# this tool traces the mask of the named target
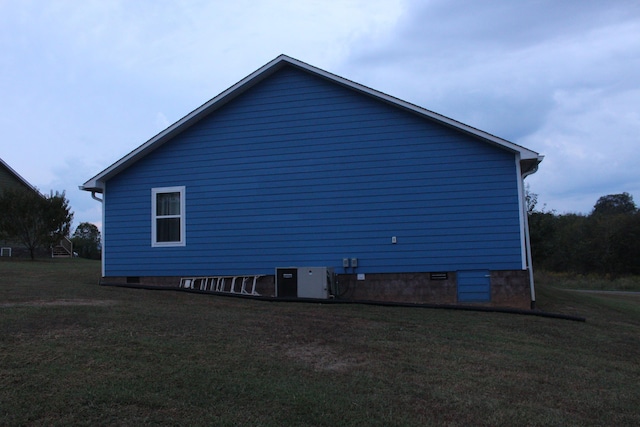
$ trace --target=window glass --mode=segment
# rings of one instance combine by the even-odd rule
[[[180,192],[172,192],[170,193],[158,193],[156,203],[156,216],[176,215],[180,215]]]
[[[158,218],[156,221],[157,230],[156,228],[156,242],[180,242],[180,218]]]

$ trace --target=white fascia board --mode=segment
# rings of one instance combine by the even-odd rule
[[[79,188],[87,191],[102,192],[105,181],[163,144],[176,134],[195,124],[202,118],[219,108],[285,65],[290,64],[331,81],[430,119],[482,139],[487,142],[519,154],[522,160],[534,160],[541,161],[539,154],[523,147],[452,119],[344,78],[315,67],[286,55],[281,55],[276,58],[241,80],[164,130],[100,173],[89,180]]]

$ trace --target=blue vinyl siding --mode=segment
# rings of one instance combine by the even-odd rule
[[[272,274],[277,266],[331,266],[342,272],[342,258],[358,258],[360,273],[450,271],[479,269],[502,270],[522,269],[522,262],[516,162],[514,154],[452,129],[289,66],[272,75],[105,183],[105,267],[107,276],[247,274],[251,273]],[[152,187],[186,186],[186,246],[177,248],[151,248],[151,191]],[[391,244],[391,236],[397,236],[397,244]]]

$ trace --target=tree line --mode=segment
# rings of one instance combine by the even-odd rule
[[[527,192],[527,198],[532,257],[535,268],[559,272],[567,272],[581,274],[596,274],[614,277],[623,275],[640,274],[640,211],[629,193],[613,194],[600,197],[589,214],[557,214],[553,211],[537,210],[537,194]]]
[[[73,213],[64,192],[53,192],[49,195],[43,195],[37,191],[18,188],[4,189],[0,194],[0,241],[8,242],[24,248],[32,259],[45,253],[50,248],[58,244],[62,238],[70,237],[70,231],[73,218]],[[93,259],[100,259],[100,232],[96,226],[87,222],[79,224],[71,238],[76,256]]]

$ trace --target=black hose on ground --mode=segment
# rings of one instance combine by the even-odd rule
[[[525,315],[575,321],[586,322],[586,318],[578,316],[559,313],[554,313],[537,310],[529,310],[513,308],[463,305],[416,303],[388,302],[381,301],[328,299],[294,298],[289,298],[258,296],[236,293],[203,291],[191,289],[133,284],[111,283],[101,283],[101,285],[153,290],[167,290],[239,298],[275,302],[315,303],[316,304],[355,304],[393,307],[444,309],[470,311],[503,313]]]

